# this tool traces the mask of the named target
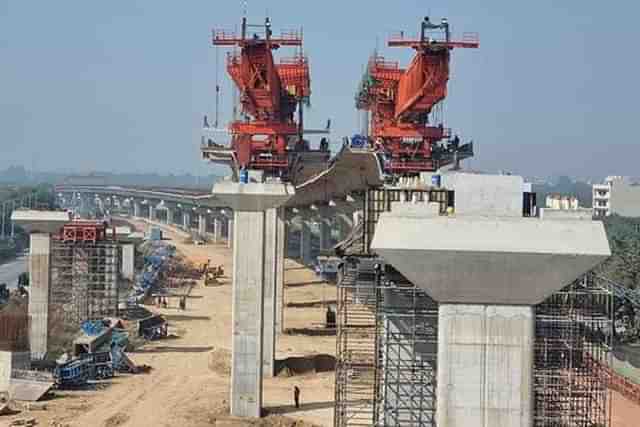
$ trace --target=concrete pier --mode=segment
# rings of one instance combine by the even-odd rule
[[[439,303],[438,327],[437,398],[436,424],[440,427],[469,426],[509,426],[528,427],[533,424],[533,371],[534,322],[533,307],[611,255],[602,223],[578,220],[546,221],[534,218],[502,217],[491,218],[475,216],[446,217],[404,209],[395,209],[380,216],[371,247],[415,285],[421,288]]]
[[[265,288],[273,295],[275,288],[273,278],[275,271],[274,259],[276,247],[276,208],[286,202],[293,194],[293,187],[278,183],[260,183],[244,184],[228,182],[214,184],[213,193],[234,210],[233,252],[232,333],[231,402],[231,415],[243,417],[257,417],[261,416],[265,328],[274,328],[273,324],[264,326]],[[269,299],[269,317],[275,319],[275,302],[272,295]],[[265,283],[268,275],[271,283]]]
[[[51,238],[49,234],[39,233],[32,233],[30,237],[29,271],[30,275],[29,298],[30,334],[29,338],[32,358],[36,359],[40,359],[44,357],[48,349],[49,313],[49,307],[51,276]]]
[[[308,266],[312,261],[311,249],[312,249],[311,241],[313,234],[310,225],[309,220],[303,217],[301,218],[300,241],[300,254],[299,256],[302,263]]]
[[[151,221],[155,221],[156,219],[156,208],[150,204],[149,205],[149,220]]]
[[[272,208],[266,211],[265,216],[264,287],[263,297],[264,301],[263,324],[263,376],[268,377],[275,376],[276,327],[277,293],[277,285],[276,280],[278,259],[284,254],[278,254],[277,235],[278,208]]]
[[[167,208],[167,224],[169,225],[173,225],[174,223],[174,210],[170,208]]]
[[[201,236],[205,236],[207,229],[207,221],[206,214],[199,214],[198,221],[198,231]]]
[[[132,242],[131,244],[122,244],[121,271],[122,277],[133,281],[135,272],[135,246]]]
[[[141,204],[138,202],[133,201],[133,216],[137,218],[140,218],[141,214]]]
[[[275,264],[276,264],[276,310],[275,329],[278,334],[284,333],[284,308],[285,304],[284,285],[284,266],[287,236],[285,218],[285,209],[280,207],[276,221],[276,229],[277,247],[276,252],[277,256]]]
[[[227,222],[227,247],[229,248],[233,248],[234,236],[234,220],[232,219],[228,219]]]
[[[220,219],[216,217],[213,220],[213,243],[217,243],[220,242],[222,234],[222,223]]]
[[[331,244],[331,232],[332,230],[330,217],[325,216],[320,218],[319,218],[318,222],[319,226],[319,239],[320,239],[319,243],[320,251],[326,251],[330,249],[332,245]]]
[[[441,304],[439,309],[437,392],[437,412],[438,426],[509,426],[528,427],[533,425],[533,354],[535,317],[531,306]]]
[[[183,212],[183,228],[188,231],[191,227],[191,216],[190,212],[184,211]]]

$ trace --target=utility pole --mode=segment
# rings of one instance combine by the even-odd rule
[[[15,234],[15,225],[13,221],[11,221],[11,238],[13,241]],[[15,200],[12,200],[12,208],[10,214],[12,214],[15,209]]]
[[[0,231],[0,239],[4,240],[5,238],[5,231],[6,211],[6,203],[3,203],[2,206],[2,216],[1,221],[2,227]]]

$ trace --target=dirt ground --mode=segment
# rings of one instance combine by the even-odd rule
[[[637,427],[640,423],[640,405],[637,404],[616,392],[613,391],[611,404],[612,408],[612,427]]]
[[[154,368],[147,374],[118,376],[95,391],[58,391],[54,398],[46,402],[47,409],[43,411],[25,411],[18,415],[0,419],[0,426],[16,418],[35,417],[40,426],[99,427],[212,426],[217,414],[228,412],[229,390],[229,356],[231,348],[231,285],[229,276],[231,271],[232,253],[225,245],[183,245],[184,235],[177,235],[165,229],[165,234],[185,257],[199,261],[209,258],[214,265],[224,264],[226,276],[221,286],[205,288],[201,282],[193,290],[185,312],[175,309],[175,302],[166,309],[151,308],[166,316],[170,324],[170,335],[173,331],[177,337],[149,343],[129,356],[138,364],[146,364]],[[264,380],[264,408],[270,414],[279,414],[314,425],[333,426],[334,372],[322,372],[288,377],[284,375]],[[335,287],[317,282],[312,271],[288,260],[285,265],[286,283],[291,284],[285,291],[286,301],[304,307],[287,307],[285,311],[285,328],[307,328],[319,325],[324,320],[324,310],[317,304],[307,304],[327,300],[335,300]],[[293,356],[335,355],[335,336],[280,335],[277,342],[277,359],[284,359]],[[301,388],[301,409],[294,409],[292,402],[292,390],[295,384]],[[288,425],[279,417],[272,417],[265,425]],[[137,223],[136,227],[144,227],[144,223]]]

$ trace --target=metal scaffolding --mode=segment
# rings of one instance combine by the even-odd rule
[[[369,247],[380,213],[390,210],[395,201],[439,202],[441,212],[454,205],[451,193],[384,189],[367,191],[364,203],[364,222],[336,249],[343,255],[343,266],[338,285],[337,332],[337,352],[334,427],[366,426],[435,426],[437,362],[438,308],[437,303],[370,251]],[[533,383],[534,425],[538,427],[610,427],[610,403],[607,379],[601,367],[610,365],[611,344],[613,329],[613,294],[610,282],[589,273],[536,306]]]
[[[416,287],[381,259],[368,257],[351,257],[346,260],[343,274],[338,286],[338,327],[336,381],[336,403],[335,426],[435,426],[436,357],[437,353],[437,304],[420,289]]]
[[[337,333],[337,352],[334,425],[347,427],[358,426],[371,426],[374,412],[376,382],[376,311],[377,299],[373,266],[374,258],[350,257],[345,260],[341,277],[338,284]]]
[[[611,356],[611,342],[613,334],[613,293],[607,281],[590,273],[550,297],[536,307],[536,334],[534,364],[534,397],[535,409],[534,426],[601,427],[609,426],[611,421],[609,393],[607,379],[602,374],[601,366],[610,366]]]
[[[411,283],[388,264],[380,269],[376,288],[378,300],[376,313],[377,323],[376,334],[379,352],[376,389],[377,393],[374,426],[435,426],[438,319],[438,305],[422,290]]]
[[[61,240],[53,240],[52,245],[52,282],[50,298],[51,313],[54,321],[60,321],[67,325],[74,325],[79,326],[84,320],[95,320],[118,315],[118,278],[120,254],[117,242],[109,241],[83,242],[65,242]]]

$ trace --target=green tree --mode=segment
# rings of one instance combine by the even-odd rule
[[[602,266],[603,273],[612,279],[633,289],[640,288],[640,218],[627,218],[614,215],[606,218],[604,223],[611,249],[612,255]]]

